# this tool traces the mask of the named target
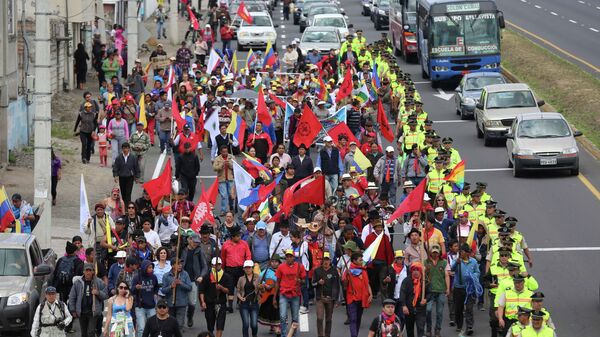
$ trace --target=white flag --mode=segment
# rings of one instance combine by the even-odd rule
[[[254,178],[246,171],[233,159],[233,166],[234,180],[238,202],[249,196],[251,192],[252,185]],[[239,206],[243,211],[248,207],[239,204]]]
[[[222,60],[222,59],[219,55],[215,50],[216,49],[212,48],[210,54],[209,59],[207,65],[207,73],[211,75],[212,72],[218,65]]]
[[[83,174],[81,174],[80,191],[80,232],[85,234],[85,229],[87,225],[88,221],[91,217],[89,207],[87,195]]]
[[[209,132],[212,144],[212,149],[211,158],[215,158],[217,155],[219,150],[216,141],[216,137],[219,133],[219,117],[217,111],[212,111],[210,116],[205,119],[204,129]],[[206,114],[208,112],[205,112],[205,116]]]

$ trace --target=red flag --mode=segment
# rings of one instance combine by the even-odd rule
[[[298,125],[296,131],[294,135],[293,141],[296,146],[300,146],[300,144],[304,144],[305,146],[310,147],[314,140],[321,130],[322,126],[320,122],[309,107],[305,104],[303,113],[299,120]]]
[[[183,130],[183,126],[186,124],[186,120],[182,117],[179,111],[178,106],[176,100],[172,99],[172,115],[174,120],[177,125],[178,130],[181,131]]]
[[[252,24],[253,22],[253,18],[250,14],[245,5],[243,1],[242,1],[239,6],[237,11],[237,15],[243,20],[249,24]]]
[[[387,117],[384,109],[382,103],[381,99],[378,99],[377,121],[380,127],[381,134],[390,142],[393,142],[395,137],[389,125]]]
[[[279,106],[283,109],[287,108],[286,107],[286,103],[275,95],[276,94],[270,93],[269,92],[269,97]]]
[[[272,123],[272,117],[266,104],[264,97],[264,93],[261,85],[258,90],[257,114],[258,121],[260,121],[263,125],[264,126],[270,126]]]
[[[151,202],[154,208],[157,206],[161,198],[170,195],[172,188],[172,176],[171,159],[169,158],[161,175],[156,178],[149,181],[143,184],[143,187],[146,191],[150,197]]]
[[[340,122],[334,127],[328,131],[328,135],[332,138],[334,143],[338,146],[339,146],[339,136],[343,134],[344,135],[346,135],[348,139],[348,143],[353,142],[357,143],[355,144],[360,144],[345,122]]]
[[[325,201],[325,180],[323,175],[317,178],[312,175],[297,182],[289,188],[285,190],[283,198],[283,204],[281,210],[287,215],[293,207],[299,204],[308,203],[318,205],[323,205]]]
[[[423,199],[427,182],[427,179],[423,179],[419,184],[407,197],[398,207],[388,220],[388,223],[390,223],[401,216],[406,213],[420,210],[423,204]]]
[[[204,126],[205,122],[204,110],[205,110],[204,106],[203,106],[200,111],[198,120],[197,122],[195,131],[197,136],[199,140],[202,140],[204,136],[205,130]]]
[[[205,221],[209,221],[213,225],[215,221],[210,204],[209,205],[208,194],[204,190],[204,185],[202,185],[202,192],[199,200],[191,214],[191,223],[190,228],[195,232],[199,232],[200,228]]]
[[[207,199],[213,206],[214,204],[215,206],[218,193],[218,178],[215,178],[215,180],[213,184],[211,186],[206,193],[207,195]]]
[[[353,87],[352,79],[352,75],[350,70],[347,70],[342,84],[339,88],[339,89],[336,96],[336,104],[340,102],[343,99],[347,97],[351,94]]]
[[[199,29],[199,25],[198,21],[193,12],[191,9],[191,8],[188,4],[187,9],[188,13],[190,18],[190,20],[193,26],[194,30],[198,31]]]

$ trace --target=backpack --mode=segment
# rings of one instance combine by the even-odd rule
[[[59,264],[56,270],[56,287],[72,286],[72,280],[75,275],[75,260],[79,257],[75,256],[71,256],[69,257],[65,257],[61,259]]]

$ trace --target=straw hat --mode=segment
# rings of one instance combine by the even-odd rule
[[[308,224],[308,230],[312,232],[318,232],[321,228],[321,223],[315,221]]]

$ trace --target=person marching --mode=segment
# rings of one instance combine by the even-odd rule
[[[531,325],[530,320],[530,315],[532,310],[518,306],[518,320],[510,326],[507,332],[507,337],[516,337],[520,336],[522,331],[526,328]]]
[[[289,305],[292,317],[291,319],[292,323],[291,329],[295,329],[293,335],[295,337],[297,327],[299,320],[299,315],[301,291],[301,285],[307,275],[305,268],[300,262],[295,262],[294,249],[287,249],[285,252],[285,263],[280,265],[276,272],[277,281],[276,286],[276,291],[279,295],[279,304],[277,304],[275,296],[273,299],[273,305],[276,309],[279,306],[281,332],[282,336],[287,336],[288,332],[287,328],[288,310]]]
[[[259,308],[257,298],[258,300],[259,281],[261,277],[253,272],[254,262],[251,260],[245,260],[243,266],[244,274],[237,280],[236,287],[241,319],[242,319],[242,329],[243,337],[249,337],[248,330],[250,328],[252,332],[252,337],[256,337],[258,332],[257,317]]]
[[[369,329],[368,337],[401,337],[403,328],[400,318],[395,314],[396,301],[392,299],[385,299],[383,302],[383,306],[382,311],[372,322]]]
[[[276,272],[281,262],[281,257],[275,253],[271,258],[268,267],[262,271],[260,276],[261,280],[259,286],[259,291],[260,297],[259,301],[260,305],[258,316],[258,322],[262,325],[270,326],[270,332],[274,332],[277,337],[282,337],[279,328],[280,322],[279,313],[277,306],[278,297],[276,291],[276,282],[277,284]]]
[[[546,314],[541,311],[532,311],[531,316],[531,325],[525,328],[521,333],[520,337],[556,337],[555,331],[546,325],[544,323],[544,318]]]
[[[72,317],[65,303],[57,299],[57,292],[56,288],[52,286],[48,286],[45,291],[45,298],[37,307],[33,319],[31,330],[31,337],[66,337],[65,327],[72,322]]]
[[[207,330],[213,332],[216,324],[216,337],[222,337],[225,325],[226,315],[227,296],[232,288],[233,281],[231,275],[226,272],[222,269],[222,260],[218,257],[213,257],[211,261],[212,268],[208,277],[203,279],[199,287],[200,299],[202,311],[204,311],[207,324]]]
[[[424,336],[425,332],[426,314],[426,305],[427,301],[424,295],[423,287],[425,287],[423,280],[423,264],[420,262],[415,262],[410,265],[410,277],[405,278],[401,286],[399,300],[405,319],[406,325],[407,337],[418,336],[416,337]],[[417,334],[414,334],[414,328],[416,324]]]
[[[536,292],[531,296],[532,302],[532,309],[535,311],[540,311],[544,313],[545,314],[543,320],[545,324],[546,325],[550,328],[554,330],[555,330],[555,326],[547,309],[543,307],[544,294],[541,292]]]
[[[363,311],[364,309],[369,307],[373,299],[373,296],[371,288],[369,284],[368,274],[363,266],[362,253],[352,253],[350,265],[346,269],[342,278],[343,284],[346,289],[346,301],[350,325],[350,333],[351,337],[358,337]]]
[[[514,285],[514,289],[508,289],[503,293],[498,295],[497,301],[498,305],[497,314],[499,326],[503,331],[502,336],[505,336],[508,329],[513,323],[517,321],[518,307],[520,306],[531,310],[531,297],[534,293],[525,287],[524,276],[520,274],[516,274],[513,278]]]
[[[315,269],[312,282],[314,287],[316,288],[317,322],[317,332],[318,337],[331,337],[333,308],[337,306],[336,300],[339,296],[339,275],[336,269],[332,267],[330,252],[324,252],[323,257],[322,265]],[[322,325],[325,321],[325,326]]]

